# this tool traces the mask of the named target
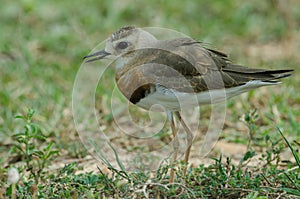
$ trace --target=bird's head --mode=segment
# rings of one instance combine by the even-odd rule
[[[91,62],[97,60],[105,58],[111,59],[113,60],[122,55],[131,51],[137,50],[138,49],[151,47],[157,40],[153,35],[146,31],[139,28],[136,28],[132,26],[126,26],[121,28],[117,31],[112,34],[106,41],[105,49],[89,55],[85,56],[84,59],[91,58],[87,60],[87,62]]]

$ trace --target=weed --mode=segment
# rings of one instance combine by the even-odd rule
[[[53,149],[53,142],[50,141],[45,147],[40,143],[47,141],[47,138],[43,134],[39,128],[33,122],[33,116],[35,111],[33,109],[29,109],[27,115],[19,115],[15,117],[22,120],[25,123],[24,130],[25,131],[14,134],[13,137],[16,142],[14,146],[17,152],[21,154],[26,164],[26,170],[29,171],[35,181],[35,184],[39,184],[39,182],[43,176],[43,172],[47,166],[54,157],[59,154],[58,150]]]

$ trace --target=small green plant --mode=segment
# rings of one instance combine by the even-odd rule
[[[19,115],[15,117],[22,120],[25,122],[24,131],[13,135],[13,137],[16,141],[15,148],[22,156],[26,164],[26,170],[30,171],[30,173],[34,179],[36,184],[38,184],[40,180],[42,175],[41,175],[48,163],[59,153],[57,150],[53,149],[53,142],[48,142],[46,146],[44,146],[40,143],[46,141],[46,138],[38,127],[33,123],[32,119],[35,112],[33,109],[29,109],[27,115]]]
[[[242,120],[247,126],[249,130],[249,139],[247,147],[249,149],[251,145],[251,141],[252,141],[255,134],[257,130],[257,125],[256,127],[255,123],[257,120],[259,116],[256,109],[252,110],[250,110],[244,117],[243,119],[242,117]]]

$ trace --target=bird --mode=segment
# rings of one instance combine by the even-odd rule
[[[159,40],[152,34],[144,29],[133,26],[124,26],[112,34],[106,41],[104,49],[88,55],[84,57],[86,63],[93,62],[98,60],[107,59],[113,60],[112,64],[115,70],[115,79],[117,86],[123,95],[133,104],[149,111],[153,105],[158,104],[163,107],[167,114],[167,118],[170,123],[172,134],[174,138],[173,147],[173,163],[177,160],[179,144],[176,134],[175,120],[177,119],[182,126],[186,134],[187,147],[185,152],[184,161],[187,165],[193,140],[193,133],[181,116],[181,111],[185,109],[189,109],[203,105],[219,103],[238,95],[263,86],[276,85],[280,83],[279,79],[287,77],[291,75],[293,70],[289,69],[272,70],[248,67],[232,63],[227,54],[210,48],[205,46],[204,43],[188,37],[182,37],[171,39]],[[169,182],[174,182],[174,169],[171,169]],[[183,172],[186,173],[186,166]]]

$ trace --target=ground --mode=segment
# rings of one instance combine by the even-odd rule
[[[275,0],[243,2],[238,0],[228,1],[210,1],[206,0],[181,2],[155,0],[148,3],[128,0],[122,1],[41,1],[25,0],[18,2],[4,0],[0,9],[0,75],[0,197],[31,197],[72,197],[93,198],[102,197],[113,198],[134,197],[138,198],[171,196],[175,194],[183,198],[239,198],[274,198],[278,197],[295,198],[300,196],[299,148],[300,144],[300,71],[299,40],[300,3],[296,0],[279,1]],[[184,165],[178,162],[176,184],[168,185],[168,173],[164,166],[159,172],[152,174],[144,173],[134,174],[117,171],[96,160],[83,145],[74,123],[72,111],[72,91],[83,57],[113,32],[124,25],[135,25],[139,27],[163,27],[177,30],[206,43],[211,47],[227,53],[233,62],[252,67],[271,69],[294,69],[293,76],[283,80],[283,84],[255,90],[237,97],[226,102],[226,120],[218,142],[210,153],[204,158],[200,158],[196,155],[203,140],[201,136],[196,140],[192,149],[188,175],[183,177],[181,172]],[[112,135],[122,133],[113,120],[110,108],[110,99],[114,86],[113,71],[108,70],[105,76],[103,85],[98,85],[96,96],[97,115],[103,129]],[[201,110],[201,121],[194,117],[191,122],[201,122],[195,133],[202,135],[208,128],[211,108],[205,105]],[[16,167],[22,176],[15,186],[7,183],[7,173],[10,167]],[[140,113],[134,106],[132,112],[134,121],[142,125],[148,122],[147,112]],[[125,137],[118,137],[118,143],[128,150],[134,150],[135,143]],[[170,140],[170,132],[167,124],[159,140],[166,143]],[[121,108],[117,115],[126,123],[129,119]],[[31,119],[27,115],[30,109],[36,110]],[[15,119],[18,114],[26,118]],[[124,103],[119,95],[121,107]],[[118,156],[125,158],[123,153]]]

